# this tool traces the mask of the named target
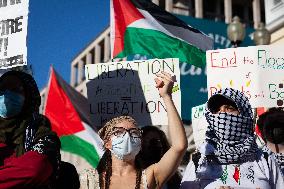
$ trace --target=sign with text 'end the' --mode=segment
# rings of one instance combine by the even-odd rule
[[[0,69],[4,69],[27,64],[27,50],[26,43],[28,20],[28,12],[29,0],[0,0]]]
[[[154,80],[156,78],[156,74],[164,71],[176,76],[177,81],[174,85],[172,97],[179,113],[181,112],[180,78],[179,61],[178,59],[168,58],[170,59],[156,59],[116,62],[93,64],[86,65],[87,92],[90,105],[90,112],[94,117],[96,125],[99,127],[112,118],[122,115],[129,115],[136,119],[139,126],[152,125],[167,125],[167,114],[165,105],[162,98],[160,96]]]
[[[252,107],[284,107],[284,52],[283,54],[284,45],[265,45],[261,46],[257,46],[238,48],[234,48],[218,50],[211,50],[206,52],[207,66],[207,72],[208,96],[210,97],[213,93],[222,88],[229,87],[237,89],[243,92],[249,99]]]

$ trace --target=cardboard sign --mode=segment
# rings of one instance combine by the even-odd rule
[[[27,65],[27,51],[26,42],[28,19],[28,10],[29,0],[1,0],[0,3],[0,69],[4,69],[21,65]]]
[[[219,50],[211,50],[206,52],[207,66],[207,73],[208,95],[209,97],[219,89],[228,87],[240,90],[248,97],[253,108],[260,107],[284,107],[284,55],[283,53],[284,45],[265,45],[263,46],[257,46],[238,48],[234,48]]]
[[[129,115],[135,118],[139,125],[168,125],[166,108],[162,98],[159,95],[154,79],[159,72],[164,71],[176,76],[177,81],[174,85],[172,97],[177,109],[179,113],[181,112],[180,79],[179,60],[170,58],[168,59],[156,59],[132,61],[115,62],[94,64],[90,64],[86,65],[87,92],[90,105],[90,111],[94,116],[96,126],[100,127],[107,121],[114,117],[122,115]]]
[[[201,144],[205,141],[205,134],[208,124],[204,115],[206,106],[204,104],[192,108],[192,115],[191,117],[192,121],[193,135],[195,144],[197,149],[199,148]]]

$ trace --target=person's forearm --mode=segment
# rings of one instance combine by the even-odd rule
[[[171,141],[171,147],[178,151],[185,151],[187,147],[187,141],[183,124],[176,108],[173,101],[171,96],[170,95],[166,95],[168,96],[163,97],[164,103],[165,103],[168,117],[168,131]]]

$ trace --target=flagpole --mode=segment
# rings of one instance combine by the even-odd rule
[[[46,87],[45,96],[43,110],[43,115],[45,115],[46,104],[47,102],[49,91],[50,87],[51,79],[53,68],[53,67],[51,64],[49,71],[49,75],[48,73],[49,77],[48,82]]]
[[[110,35],[110,39],[111,53],[110,51],[111,55],[111,62],[115,62],[112,60],[114,59],[113,55],[114,47],[115,31],[114,13],[113,10],[114,9],[113,4],[113,0],[111,0],[110,3],[110,28],[111,26]]]

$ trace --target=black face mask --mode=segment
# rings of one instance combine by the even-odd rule
[[[266,132],[266,136],[267,140],[275,144],[284,144],[284,128],[279,128],[280,127],[276,128],[273,128],[269,131]]]
[[[265,119],[263,131],[265,132],[263,133],[266,140],[275,144],[284,144],[284,113],[276,114],[269,116]]]

